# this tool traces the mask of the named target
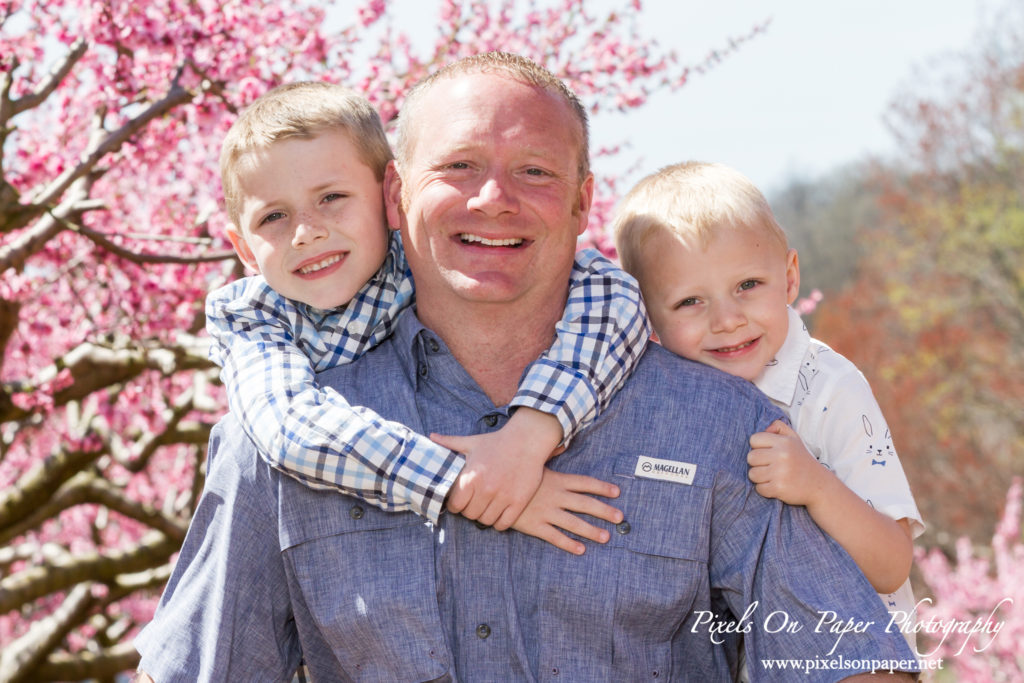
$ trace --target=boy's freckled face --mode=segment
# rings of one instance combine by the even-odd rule
[[[796,251],[785,249],[763,231],[725,229],[718,232],[705,250],[698,246],[686,246],[674,233],[659,229],[644,245],[641,258],[643,270],[639,279],[652,323],[662,345],[679,355],[714,367],[751,381],[758,377],[784,343],[788,332],[787,305],[795,300],[799,286],[799,272]]]
[[[237,252],[247,265],[262,274],[273,289],[284,296],[325,310],[347,303],[380,267],[388,251],[382,185],[363,161],[345,131],[329,131],[308,139],[290,138],[243,157],[238,172],[241,195],[240,221],[241,235],[235,229],[228,233]]]

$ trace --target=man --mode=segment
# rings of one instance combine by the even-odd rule
[[[885,609],[847,555],[815,527],[804,511],[757,496],[746,476],[747,439],[780,415],[751,385],[652,348],[607,412],[551,464],[554,477],[586,475],[617,484],[625,520],[614,527],[611,540],[577,558],[526,536],[485,529],[449,514],[435,527],[412,514],[387,514],[340,495],[310,490],[265,466],[231,417],[220,424],[211,441],[208,486],[158,613],[138,641],[143,669],[157,680],[283,680],[304,659],[316,681],[511,681],[547,678],[572,681],[727,680],[736,663],[722,630],[744,632],[753,680],[790,674],[761,667],[762,658],[800,659],[798,666],[833,667],[812,673],[811,680],[834,680],[886,661],[908,669],[911,655],[899,633],[885,633]],[[401,231],[417,290],[417,309],[402,316],[393,337],[356,363],[326,372],[319,378],[348,397],[424,433],[474,433],[503,425],[522,370],[550,344],[566,298],[576,238],[585,229],[592,198],[585,111],[561,83],[528,61],[510,55],[488,54],[458,62],[417,87],[403,107],[396,162],[389,169],[385,193],[389,222]]]

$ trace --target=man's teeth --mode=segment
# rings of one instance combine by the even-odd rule
[[[315,272],[327,267],[341,260],[342,256],[339,254],[335,254],[317,263],[302,267],[298,270],[302,274],[307,274]]]
[[[466,244],[473,243],[477,243],[485,246],[502,247],[518,246],[522,244],[524,240],[520,238],[490,239],[475,235],[465,233],[460,235],[461,241]]]

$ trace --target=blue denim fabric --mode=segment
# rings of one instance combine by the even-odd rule
[[[745,643],[753,680],[792,680],[793,672],[764,670],[756,664],[762,658],[911,659],[902,635],[884,632],[888,616],[874,591],[844,551],[816,527],[804,510],[757,496],[747,478],[748,437],[781,415],[751,384],[651,347],[626,385],[593,426],[550,464],[554,469],[591,475],[619,484],[625,522],[615,527],[608,545],[588,544],[585,556],[574,557],[530,536],[481,528],[459,516],[443,515],[436,526],[411,513],[387,513],[348,496],[311,489],[265,466],[235,420],[224,419],[211,442],[208,487],[156,617],[137,639],[143,667],[157,680],[286,681],[302,656],[316,682],[343,681],[729,681],[736,657],[724,646],[713,645],[702,612],[750,614]],[[501,427],[508,411],[492,405],[437,338],[408,313],[401,317],[394,336],[355,363],[322,373],[321,381],[340,390],[354,404],[364,404],[423,433],[471,434]],[[691,464],[695,476],[690,484],[637,477],[640,455]],[[875,622],[866,632],[838,635],[815,628],[822,610],[835,610],[842,621]],[[815,670],[800,680],[835,681],[857,670]],[[802,628],[797,632],[770,633],[785,620]]]

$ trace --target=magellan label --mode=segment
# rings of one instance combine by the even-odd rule
[[[696,465],[672,460],[655,459],[645,456],[639,456],[637,462],[634,473],[636,477],[655,479],[688,485],[692,484],[696,470]]]

